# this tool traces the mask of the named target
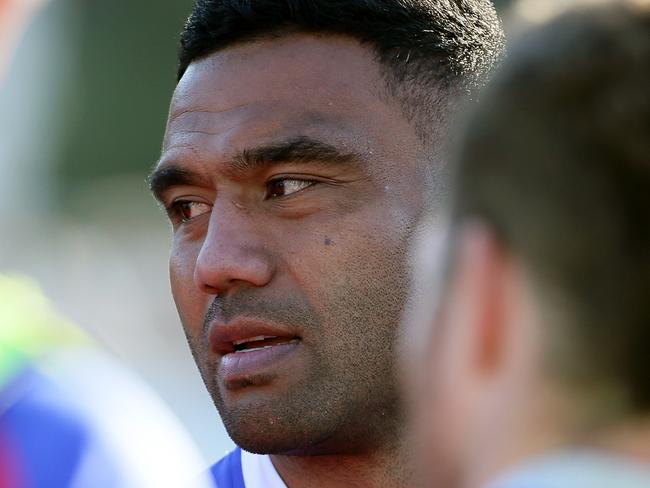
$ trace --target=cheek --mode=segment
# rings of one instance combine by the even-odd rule
[[[197,253],[180,245],[174,243],[170,257],[169,264],[170,282],[172,294],[182,323],[188,333],[201,330],[205,305],[206,295],[200,292],[194,283],[194,271]]]
[[[394,362],[395,335],[408,289],[408,273],[406,267],[405,254],[399,242],[387,238],[386,228],[378,229],[366,225],[358,224],[327,234],[330,244],[326,246],[324,238],[305,271],[310,276],[309,291],[316,308],[320,310],[328,326],[322,332],[333,361],[344,364],[367,361],[369,366],[360,365],[360,367],[386,372]]]

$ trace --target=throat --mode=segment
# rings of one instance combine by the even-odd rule
[[[402,449],[395,451],[378,453],[304,456],[288,455],[271,455],[272,462],[276,470],[287,486],[293,488],[404,488],[414,486],[415,478],[411,463],[413,456],[407,456]]]

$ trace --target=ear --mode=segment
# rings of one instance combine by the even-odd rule
[[[497,372],[498,368],[506,362],[505,356],[508,351],[508,291],[511,285],[508,261],[496,236],[487,226],[476,222],[463,225],[458,234],[456,261],[452,278],[453,294],[452,300],[446,304],[456,310],[449,309],[445,312],[456,318],[455,324],[451,323],[450,327],[461,327],[465,329],[459,336],[467,343],[460,348],[468,355],[466,365],[480,375],[490,375]]]

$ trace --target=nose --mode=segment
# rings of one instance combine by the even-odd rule
[[[254,221],[244,212],[233,206],[226,210],[222,208],[220,213],[215,207],[211,215],[207,233],[197,258],[194,274],[195,285],[203,292],[209,294],[222,294],[235,287],[246,286],[263,287],[271,281],[274,273],[274,266],[267,247],[264,242],[262,229],[257,228]]]

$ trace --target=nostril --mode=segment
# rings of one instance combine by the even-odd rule
[[[204,293],[212,295],[218,295],[220,292],[217,288],[209,285],[204,284],[200,286],[200,287]]]
[[[218,295],[223,292],[223,288],[218,281],[214,279],[208,274],[203,271],[197,266],[194,273],[194,285],[202,292],[209,295]]]

